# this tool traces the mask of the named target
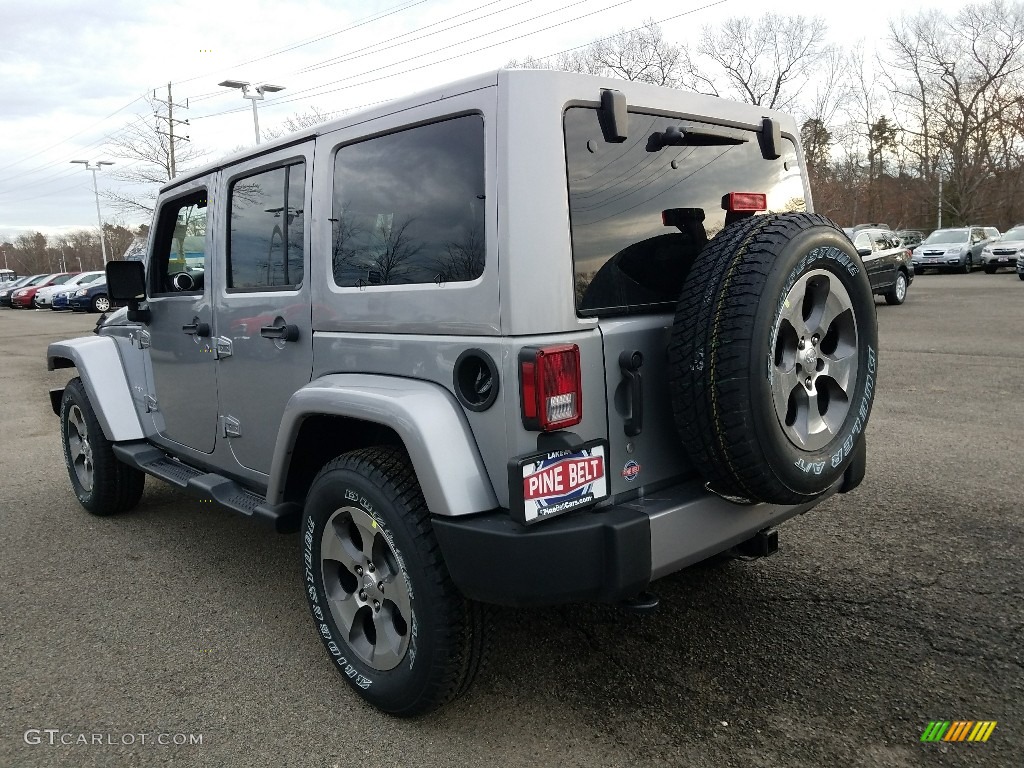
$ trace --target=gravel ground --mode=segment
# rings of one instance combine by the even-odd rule
[[[212,765],[401,766],[1018,766],[1024,749],[1024,609],[1022,605],[1020,440],[1024,432],[1024,285],[1012,275],[918,276],[901,308],[879,303],[880,375],[869,437],[869,473],[861,488],[781,527],[781,551],[766,560],[702,565],[655,583],[662,602],[658,614],[639,618],[605,606],[496,611],[496,643],[490,667],[466,696],[435,715],[411,721],[393,720],[367,707],[348,691],[314,633],[302,594],[296,537],[278,536],[151,479],[139,509],[117,519],[95,519],[81,510],[70,490],[47,392],[70,375],[45,371],[46,343],[90,331],[95,316],[0,310],[0,392],[4,419],[0,442],[4,534],[0,540],[0,766]],[[933,719],[999,721],[985,744],[921,744],[920,732]],[[56,740],[98,735],[103,744],[25,743],[29,729],[59,729]],[[202,744],[157,745],[160,736],[201,739]]]

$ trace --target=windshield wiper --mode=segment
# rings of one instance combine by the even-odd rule
[[[738,131],[724,128],[720,129],[706,126],[693,126],[684,125],[667,127],[664,132],[655,132],[649,137],[646,148],[648,152],[657,152],[667,146],[726,146],[742,144],[749,140]]]

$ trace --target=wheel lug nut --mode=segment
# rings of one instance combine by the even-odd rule
[[[363,601],[367,601],[367,596],[365,591],[360,591],[359,594],[359,599]]]
[[[373,602],[373,607],[375,612],[379,612],[380,608],[380,604],[379,601],[375,600]]]
[[[812,385],[812,381],[811,377],[807,377],[804,382],[807,389],[810,389]]]
[[[383,591],[384,587],[384,581],[380,581],[378,582],[377,583],[377,587],[379,590]]]
[[[357,576],[362,576],[363,574],[363,569],[362,567],[357,565],[355,568],[355,572]]]
[[[812,344],[818,344],[820,339],[818,335],[817,334],[812,337]]]
[[[802,350],[803,349],[805,348],[805,339],[801,338],[798,343],[798,348]]]
[[[371,562],[367,564],[367,568],[368,572],[372,573],[375,571],[375,567],[373,563]]]

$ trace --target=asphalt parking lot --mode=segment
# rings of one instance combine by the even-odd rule
[[[902,307],[879,304],[880,374],[869,436],[869,469],[863,487],[781,527],[779,553],[760,561],[700,566],[655,583],[662,607],[655,616],[635,617],[601,606],[498,611],[492,664],[469,694],[435,715],[411,721],[393,720],[360,703],[342,682],[313,631],[303,596],[296,539],[274,534],[151,479],[139,509],[116,519],[86,515],[70,491],[47,389],[68,379],[68,371],[47,373],[44,352],[49,341],[90,331],[96,316],[0,310],[0,476],[4,484],[0,548],[0,766],[216,765],[391,766],[1019,766],[1024,748],[1024,520],[1020,441],[1024,435],[1024,284],[1011,274],[917,277]],[[987,743],[922,744],[920,734],[931,720],[998,721]],[[102,736],[102,744],[49,745],[46,731]]]

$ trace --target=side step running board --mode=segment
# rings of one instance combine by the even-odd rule
[[[221,475],[206,472],[171,458],[161,450],[145,442],[114,443],[112,449],[119,460],[146,473],[179,487],[201,498],[208,499],[236,512],[269,524],[279,533],[291,533],[298,531],[301,521],[301,506],[291,501],[276,505],[269,505],[264,497]]]

